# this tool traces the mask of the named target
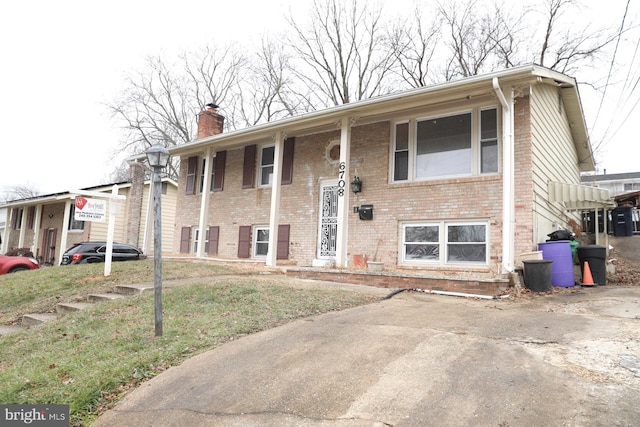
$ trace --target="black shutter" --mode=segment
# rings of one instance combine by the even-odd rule
[[[242,189],[250,188],[254,188],[255,184],[256,163],[257,145],[250,145],[245,147],[244,152],[243,179]]]
[[[240,226],[239,229],[238,254],[238,258],[249,258],[250,256],[251,235],[251,231],[252,227],[250,226]]]
[[[215,162],[215,170],[214,181],[212,182],[212,186],[211,191],[216,192],[223,190],[225,169],[226,157],[226,150],[216,153]]]
[[[190,245],[191,227],[183,227],[181,228],[180,249],[180,253],[189,253]]]
[[[289,255],[289,241],[290,225],[279,225],[278,228],[277,250],[276,259],[288,259]]]
[[[218,253],[219,239],[219,231],[220,227],[218,226],[210,226],[209,229],[209,239],[208,254],[211,255],[217,255]]]
[[[292,183],[293,171],[293,162],[295,141],[295,137],[290,137],[292,138],[288,138],[284,141],[283,156],[282,175],[281,184],[285,185]]]
[[[186,184],[185,193],[188,194],[195,194],[196,187],[195,182],[196,184],[196,179],[198,160],[198,156],[188,157],[188,164],[186,180]]]
[[[32,229],[34,228],[35,216],[36,207],[34,206],[30,206],[28,210],[28,229]]]

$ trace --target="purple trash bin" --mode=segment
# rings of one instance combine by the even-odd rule
[[[570,244],[568,240],[558,240],[538,244],[539,250],[542,251],[543,259],[553,261],[551,268],[551,280],[553,286],[562,287],[571,287],[575,285],[575,279],[572,254]]]

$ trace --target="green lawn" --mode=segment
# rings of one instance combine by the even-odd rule
[[[164,261],[163,275],[165,279],[190,277],[201,278],[190,285],[163,288],[163,337],[154,338],[154,311],[153,292],[114,301],[97,304],[85,311],[63,316],[54,321],[0,339],[0,404],[70,404],[72,425],[89,425],[101,412],[110,407],[129,389],[194,355],[241,336],[277,326],[295,319],[373,302],[375,297],[329,288],[314,287],[302,289],[283,284],[278,275],[257,278],[241,268],[198,263]],[[26,313],[53,311],[57,302],[78,301],[90,293],[103,292],[118,284],[152,281],[153,261],[114,263],[111,277],[102,277],[104,265],[91,265],[47,268],[10,275],[0,276],[0,319],[4,325]]]

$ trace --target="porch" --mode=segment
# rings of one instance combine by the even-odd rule
[[[313,280],[318,280],[399,289],[419,289],[429,291],[471,295],[492,296],[498,296],[506,293],[511,281],[507,277],[490,279],[469,277],[458,277],[395,271],[386,271],[376,272],[354,269],[342,269],[322,267],[281,267],[284,274],[290,277]]]

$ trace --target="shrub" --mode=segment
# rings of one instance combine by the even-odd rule
[[[16,256],[35,257],[30,249],[31,248],[14,248],[6,253],[5,255],[10,256]]]

